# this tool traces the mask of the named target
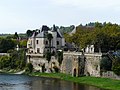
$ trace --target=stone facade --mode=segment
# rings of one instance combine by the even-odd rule
[[[96,77],[100,77],[100,62],[102,58],[102,54],[100,53],[95,53],[93,54],[85,54],[85,59],[86,57],[85,62],[85,75],[96,76]]]
[[[43,26],[42,29],[39,30],[38,34],[37,34],[34,32],[32,36],[32,37],[29,38],[27,43],[28,53],[38,53],[43,54],[48,51],[49,51],[49,41],[47,37],[48,34],[51,34],[53,38],[51,40],[51,52],[55,51],[53,52],[55,52],[60,49],[61,49],[65,46],[65,42],[63,37],[62,36],[60,32],[55,26],[54,24],[52,29],[50,29],[46,26]]]
[[[61,67],[61,71],[62,73],[71,74],[73,76],[88,75],[98,77],[100,77],[100,61],[102,57],[102,54],[101,53],[97,54],[99,53],[89,54],[84,54],[84,55],[81,53],[64,53],[64,57]]]
[[[38,33],[37,32],[37,35],[35,31],[32,36],[28,39],[27,46],[28,52],[26,53],[27,59],[28,64],[30,61],[33,65],[34,69],[41,72],[45,71],[46,72],[54,72],[54,69],[52,68],[60,68],[59,65],[58,61],[53,57],[52,57],[50,62],[47,61],[44,57],[45,53],[49,51],[50,51],[50,49],[51,48],[51,49],[51,53],[54,53],[52,52],[56,53],[57,51],[58,50],[63,49],[65,45],[65,43],[64,39],[61,34],[59,30],[55,27],[55,25],[53,25],[53,26],[50,30],[47,26],[44,26],[40,29]],[[50,43],[47,37],[48,34],[51,34],[52,36],[51,43],[51,47],[49,46]]]
[[[61,66],[61,72],[63,73],[70,74],[74,76],[78,76],[79,72],[79,66],[78,63],[79,65],[78,58],[78,57],[73,56],[75,55],[71,55],[69,56],[64,54],[64,58]]]
[[[69,75],[76,76],[86,75],[91,76],[100,77],[100,62],[102,58],[102,54],[100,53],[82,54],[84,53],[75,52],[71,53],[73,52],[64,52],[63,55],[63,60],[61,66],[59,63],[57,59],[53,56],[52,57],[50,62],[48,62],[45,58],[41,57],[44,55],[36,54],[27,54],[28,58],[27,57],[27,62],[31,62],[32,63],[35,70],[42,72],[55,72],[54,66],[55,67],[57,67],[60,71],[62,73],[71,74]]]
[[[42,53],[41,55],[39,54],[27,54],[27,61],[28,63],[32,63],[34,70],[36,71],[50,73],[51,72],[55,72],[54,67],[58,68],[59,69],[60,68],[58,60],[53,56],[51,58],[50,62],[47,61],[45,57],[44,59]]]

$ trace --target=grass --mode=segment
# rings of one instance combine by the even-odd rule
[[[90,77],[86,76],[82,77],[73,77],[69,75],[58,73],[43,73],[35,72],[37,73],[32,73],[29,75],[34,76],[38,76],[45,77],[56,78],[60,79],[74,82],[84,84],[92,85],[100,88],[112,90],[120,90],[120,80],[116,80],[105,78]]]

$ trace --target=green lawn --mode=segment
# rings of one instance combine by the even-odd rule
[[[105,78],[90,77],[85,76],[83,77],[73,77],[69,75],[58,73],[33,73],[29,75],[34,76],[39,76],[43,77],[58,78],[64,80],[75,82],[83,84],[86,84],[96,86],[100,88],[108,89],[113,90],[120,90],[120,80],[116,80]]]

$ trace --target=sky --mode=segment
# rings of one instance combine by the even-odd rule
[[[58,26],[67,26],[74,25],[76,26],[81,24],[82,23],[83,25],[90,22],[110,22],[120,24],[120,0],[0,0],[0,34],[5,33],[14,33],[16,32],[21,33],[25,33],[28,29],[33,30],[38,29],[44,25],[48,25],[50,28],[54,24]]]

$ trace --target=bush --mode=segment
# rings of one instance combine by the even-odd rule
[[[33,69],[33,65],[31,63],[27,63],[26,68],[25,72],[26,71],[28,73],[32,73]]]
[[[48,51],[45,55],[46,60],[49,62],[51,59],[51,53]]]
[[[120,57],[115,57],[115,61],[114,59],[112,66],[112,69],[115,74],[120,75]]]
[[[63,59],[63,51],[58,51],[57,54],[59,64],[61,64]]]
[[[112,67],[112,61],[108,58],[110,57],[104,56],[101,61],[100,66],[103,71],[110,71]]]
[[[0,59],[0,69],[7,68],[11,67],[10,66],[11,61],[9,56],[1,56]]]
[[[10,64],[11,68],[12,69],[17,69],[15,68],[20,69],[24,69],[26,65],[26,61],[25,60],[26,58],[24,49],[22,49],[18,51],[16,50],[9,50],[8,53],[9,53],[11,58],[11,63],[10,61],[11,65]]]

